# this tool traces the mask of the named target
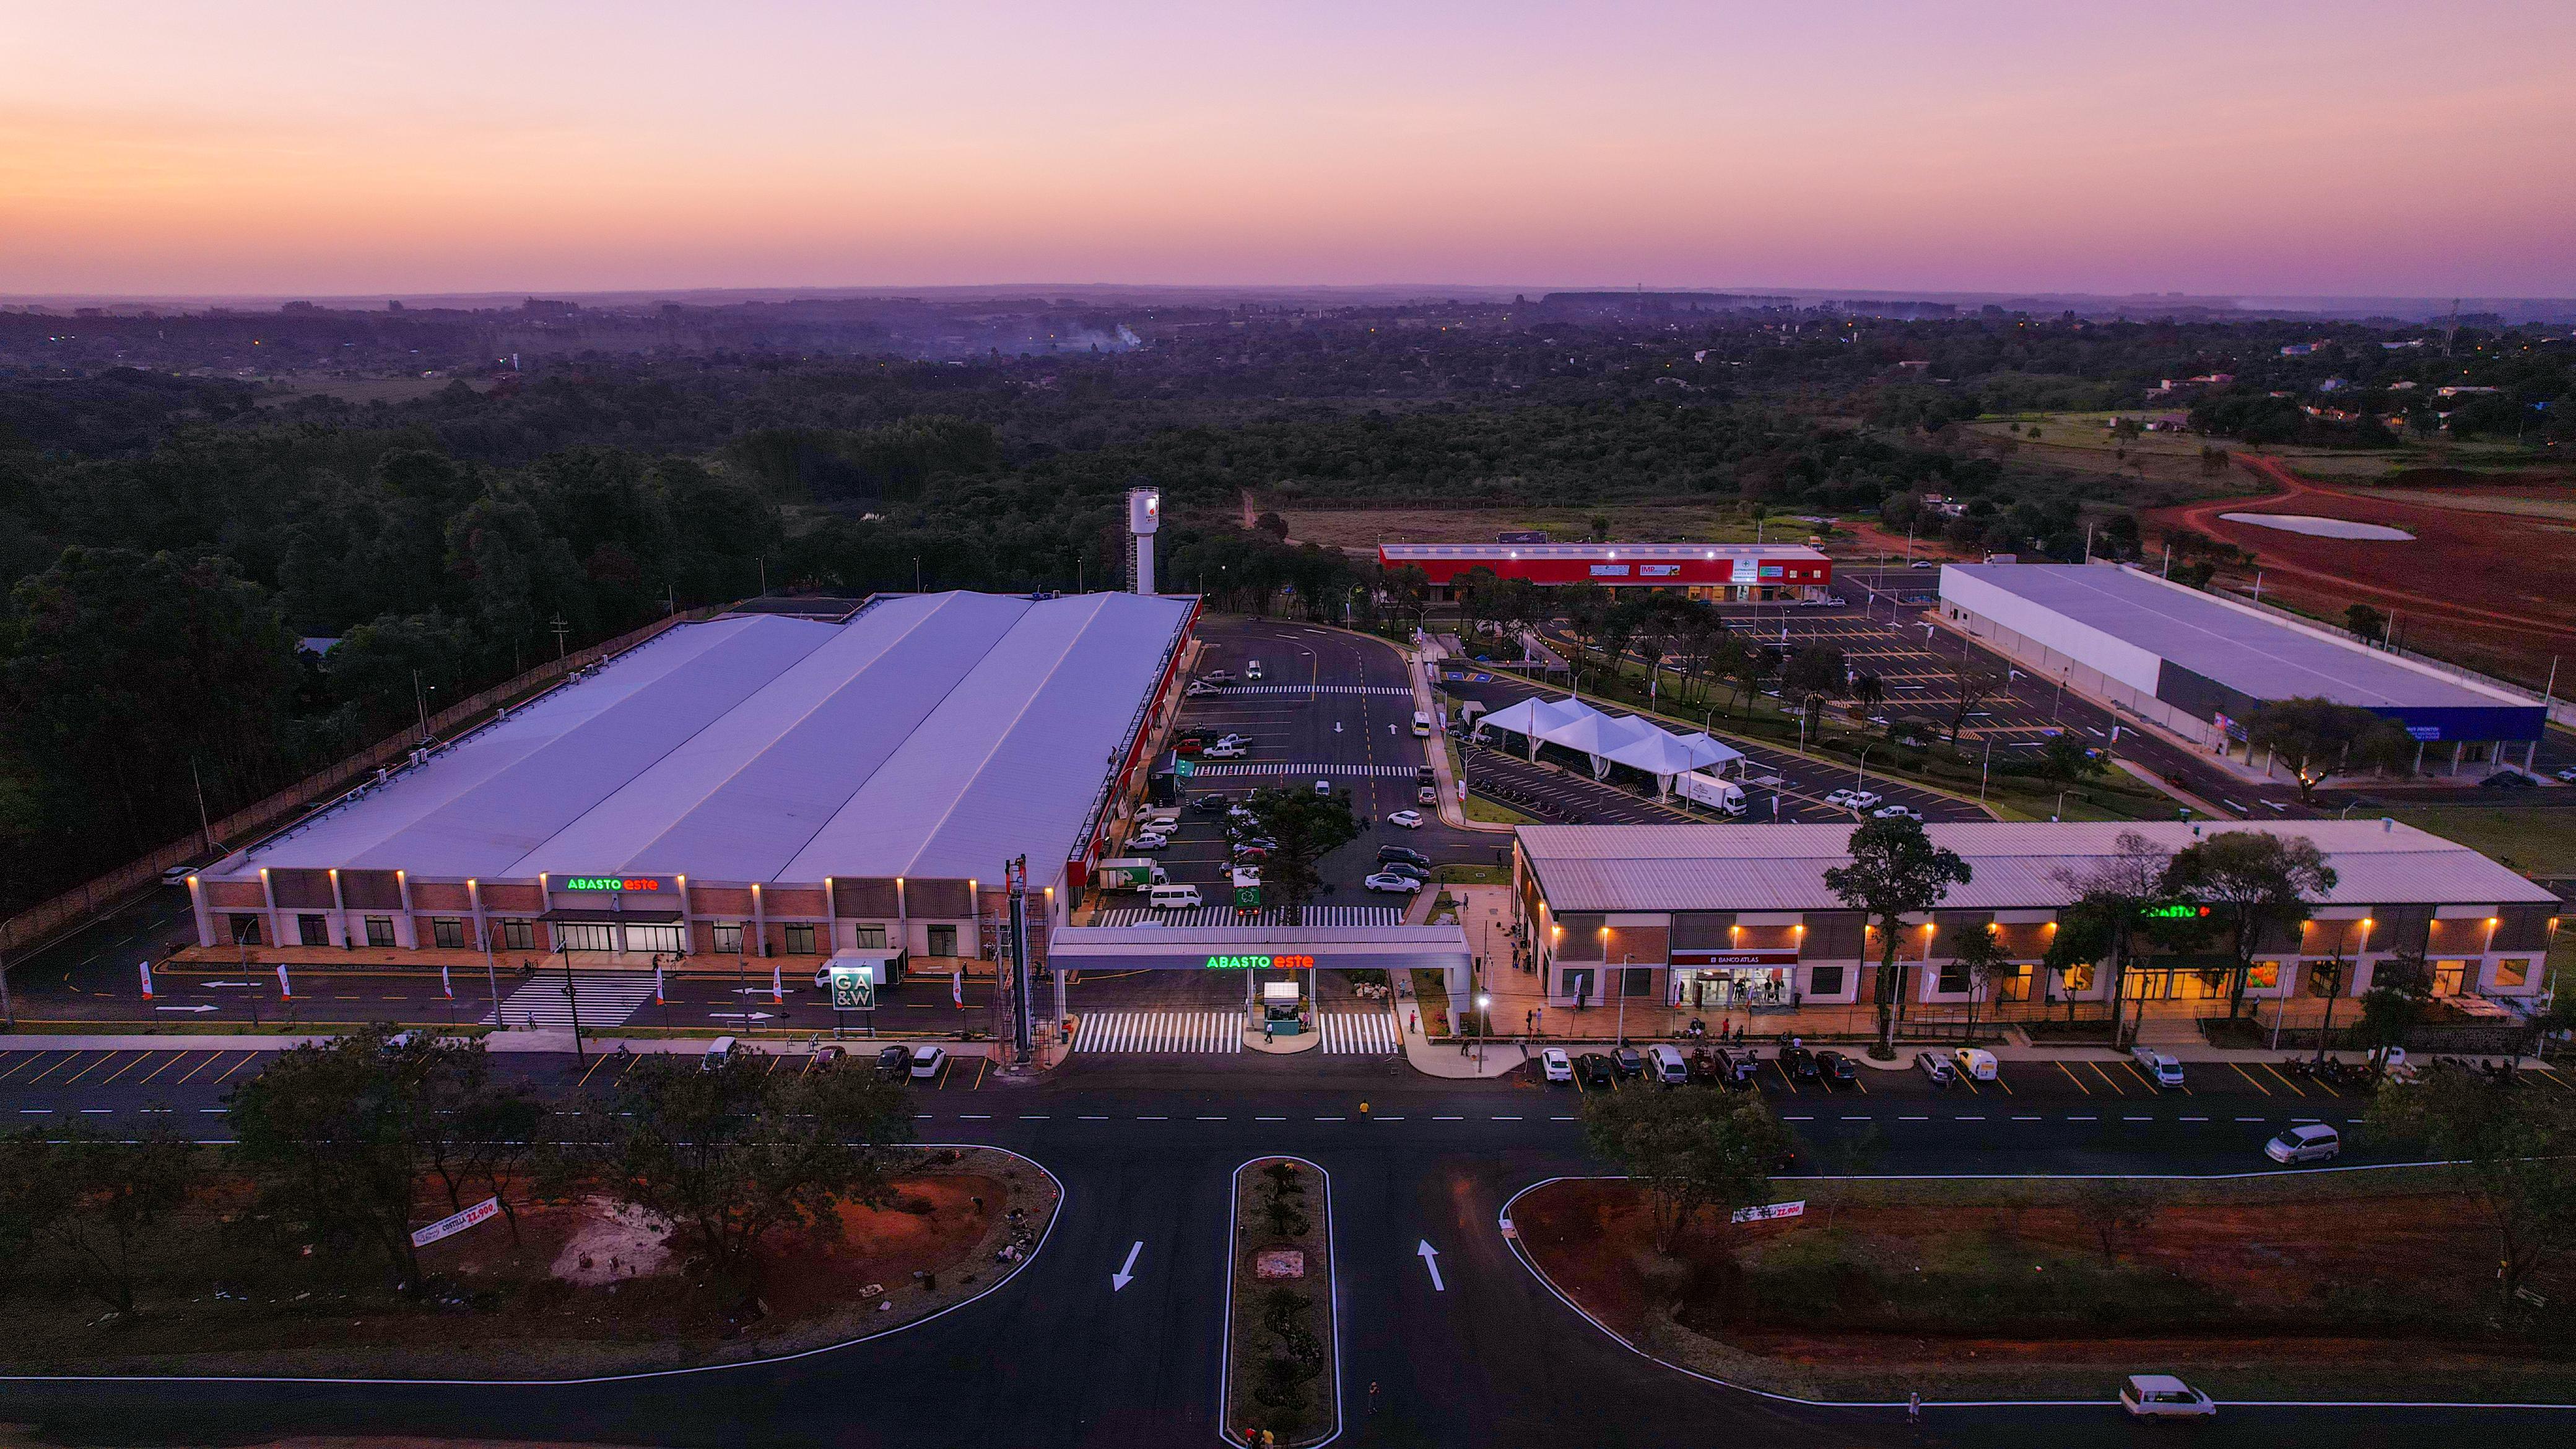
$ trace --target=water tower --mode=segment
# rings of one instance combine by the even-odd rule
[[[1159,490],[1139,485],[1128,490],[1128,545],[1129,583],[1133,592],[1150,596],[1156,592],[1154,569],[1154,536],[1159,528]]]

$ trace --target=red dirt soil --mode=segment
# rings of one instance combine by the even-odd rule
[[[2284,597],[2329,620],[2357,601],[2401,616],[2399,643],[2430,643],[2426,631],[2465,642],[2479,655],[2513,661],[2536,679],[2552,654],[2576,654],[2576,530],[2547,519],[2457,509],[2360,495],[2299,477],[2274,458],[2239,452],[2234,460],[2280,490],[2265,497],[2205,500],[2147,512],[2144,524],[2192,528],[2243,548],[2260,560],[2266,597]],[[2231,512],[2296,513],[2398,527],[2414,535],[2413,542],[2332,539],[2225,521],[2219,515]]]

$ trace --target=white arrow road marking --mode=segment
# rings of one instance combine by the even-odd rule
[[[156,1006],[156,1011],[200,1013],[216,1011],[217,1007],[210,1005],[199,1005],[173,1006],[166,1005]]]
[[[1111,1275],[1113,1294],[1123,1289],[1136,1277],[1132,1271],[1143,1246],[1140,1239],[1133,1244],[1122,1268]]]
[[[1417,1249],[1417,1255],[1421,1258],[1430,1274],[1431,1282],[1435,1292],[1446,1292],[1436,1261],[1439,1252],[1425,1240],[1420,1240]]]

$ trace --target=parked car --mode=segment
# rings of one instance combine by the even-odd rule
[[[1614,1048],[1611,1057],[1617,1075],[1623,1079],[1641,1077],[1646,1071],[1646,1059],[1636,1048],[1622,1045]]]
[[[1237,732],[1229,732],[1220,736],[1214,743],[1221,745],[1237,745],[1248,746],[1254,743],[1251,736]]]
[[[948,1062],[948,1053],[944,1047],[935,1044],[918,1048],[913,1056],[910,1068],[911,1079],[918,1081],[935,1079]]]
[[[875,1058],[875,1073],[880,1080],[899,1080],[909,1075],[911,1061],[911,1050],[901,1043],[882,1048]]]
[[[2571,783],[2576,783],[2576,765],[2556,771],[2555,778],[2562,782]]]
[[[1588,1052],[1576,1057],[1574,1065],[1579,1087],[1591,1089],[1610,1089],[1614,1084],[1615,1072],[1610,1058],[1598,1052]]]
[[[1837,789],[1828,793],[1823,799],[1826,804],[1843,808],[1850,808],[1853,801],[1853,792],[1848,789]]]
[[[748,1050],[734,1037],[729,1035],[715,1039],[701,1058],[701,1071],[715,1071],[736,1057],[746,1054]]]
[[[196,867],[185,864],[171,867],[163,872],[160,878],[162,885],[176,887],[184,886],[191,875],[195,873]]]
[[[1184,687],[1184,698],[1197,698],[1215,694],[1220,692],[1217,686],[1200,680],[1193,680]]]
[[[1871,812],[1873,818],[1885,819],[1900,818],[1921,821],[1923,818],[1919,811],[1901,804],[1892,804],[1879,807]]]
[[[1388,823],[1399,828],[1410,829],[1422,829],[1423,819],[1419,812],[1410,808],[1392,812],[1388,817]]]
[[[1196,798],[1192,803],[1193,809],[1203,813],[1215,813],[1227,810],[1230,803],[1229,797],[1219,793],[1206,793]]]
[[[2131,1417],[2141,1419],[2185,1419],[2214,1417],[2217,1408],[2211,1398],[2174,1376],[2157,1374],[2130,1375],[2119,1392],[2121,1406]]]
[[[1424,882],[1411,876],[1390,872],[1371,873],[1364,881],[1365,888],[1372,891],[1411,894],[1422,888]]]
[[[1945,1088],[1954,1084],[1957,1079],[1956,1071],[1948,1059],[1932,1051],[1926,1050],[1916,1053],[1915,1066],[1933,1086]]]
[[[1851,808],[1860,811],[1873,811],[1882,804],[1882,797],[1877,793],[1864,790],[1856,790],[1850,793],[1849,802]]]
[[[1649,1047],[1645,1054],[1648,1065],[1656,1081],[1667,1086],[1686,1084],[1690,1079],[1689,1064],[1676,1046],[1659,1043]]]
[[[1379,864],[1380,873],[1401,874],[1428,883],[1432,874],[1430,869],[1408,861],[1386,861]]]
[[[2140,1045],[2132,1049],[2132,1058],[2138,1069],[2161,1088],[2180,1088],[2185,1085],[2182,1067],[2178,1060],[2149,1046]]]
[[[2320,1123],[2298,1124],[2269,1140],[2264,1147],[2264,1154],[2272,1161],[2286,1165],[2331,1160],[2340,1153],[2340,1135],[2336,1128]]]
[[[1988,1050],[1971,1047],[1960,1047],[1953,1052],[1953,1061],[1961,1076],[1970,1081],[1991,1081],[1996,1079],[1999,1068],[1998,1059]]]
[[[1760,1060],[1757,1053],[1749,1048],[1720,1048],[1711,1050],[1717,1080],[1731,1089],[1745,1090],[1755,1087]]]
[[[1219,743],[1206,746],[1201,753],[1201,759],[1220,761],[1241,759],[1248,756],[1249,750],[1239,744],[1229,744]]]
[[[835,1069],[845,1057],[845,1048],[836,1044],[824,1044],[815,1048],[809,1061],[807,1071],[827,1071]]]
[[[1427,855],[1407,847],[1389,844],[1380,846],[1377,852],[1377,859],[1380,864],[1400,862],[1428,869],[1433,864]]]
[[[1818,1072],[1814,1053],[1810,1049],[1794,1045],[1785,1047],[1779,1051],[1776,1061],[1782,1073],[1794,1082],[1817,1080]]]
[[[1314,793],[1320,797],[1330,797],[1333,793],[1332,783],[1327,779],[1317,779],[1314,783]]]
[[[1858,1080],[1858,1068],[1854,1059],[1838,1051],[1827,1049],[1815,1053],[1815,1065],[1820,1079],[1829,1087],[1856,1084]]]
[[[1235,677],[1231,671],[1220,668],[1208,672],[1200,677],[1201,682],[1216,685],[1231,684]]]
[[[1542,1051],[1541,1060],[1544,1079],[1550,1082],[1571,1082],[1574,1078],[1574,1069],[1571,1057],[1564,1048],[1550,1047]]]
[[[1126,844],[1129,849],[1139,851],[1152,851],[1166,849],[1170,843],[1169,837],[1159,831],[1143,831],[1131,836]]]

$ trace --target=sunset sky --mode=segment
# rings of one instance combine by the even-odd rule
[[[2270,3],[1587,3],[858,3],[449,0],[420,5],[0,0],[0,294],[211,295],[1029,282],[1430,283],[2576,296],[2576,3]]]

